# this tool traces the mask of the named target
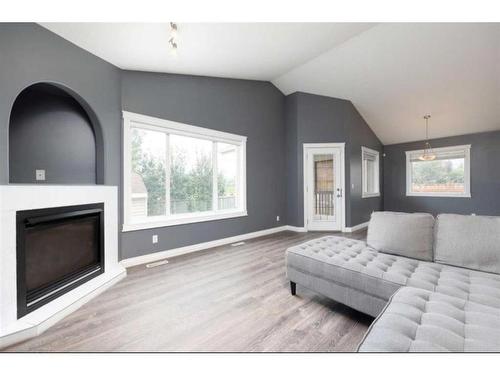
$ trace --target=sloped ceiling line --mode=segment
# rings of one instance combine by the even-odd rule
[[[179,25],[179,49],[177,59],[171,56],[167,47],[169,29],[167,24],[65,23],[43,23],[42,26],[122,69],[262,80],[270,81],[286,95],[297,91],[346,99],[353,103],[381,141],[385,145],[420,140],[424,137],[422,116],[427,113],[433,114],[429,137],[435,138],[500,129],[500,23],[401,23],[379,24],[357,23],[183,23]]]

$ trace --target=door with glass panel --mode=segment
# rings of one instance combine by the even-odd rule
[[[304,160],[305,176],[304,193],[305,225],[308,230],[316,230],[333,231],[342,229],[343,200],[342,197],[343,191],[342,180],[342,172],[343,148],[339,146],[333,147],[320,147],[312,145],[304,145]]]

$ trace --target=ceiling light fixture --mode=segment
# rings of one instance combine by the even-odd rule
[[[177,54],[177,50],[178,46],[177,41],[178,31],[178,27],[176,23],[172,22],[170,22],[170,38],[168,42],[170,45],[170,50],[172,54],[172,55],[176,56]]]
[[[426,138],[425,147],[422,155],[420,157],[419,155],[419,160],[424,161],[431,161],[435,159],[436,157],[429,142],[428,133],[428,121],[431,117],[432,116],[428,114],[423,117],[425,119],[426,125]]]
[[[178,28],[176,23],[172,22],[170,22],[170,34],[171,38],[176,38],[177,36]]]

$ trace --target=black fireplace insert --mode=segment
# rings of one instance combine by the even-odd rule
[[[104,272],[104,203],[21,211],[17,211],[17,296],[18,318],[25,315]]]

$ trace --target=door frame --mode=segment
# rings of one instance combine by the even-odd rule
[[[346,212],[345,201],[345,191],[346,193],[345,184],[345,141],[340,143],[303,143],[303,200],[304,208],[303,212],[304,216],[304,227],[307,232],[309,230],[307,222],[308,218],[308,209],[307,180],[307,150],[317,148],[340,148],[340,174],[341,178],[340,185],[342,190],[342,194],[341,201],[342,203],[340,219],[341,219],[341,231],[345,233]]]

